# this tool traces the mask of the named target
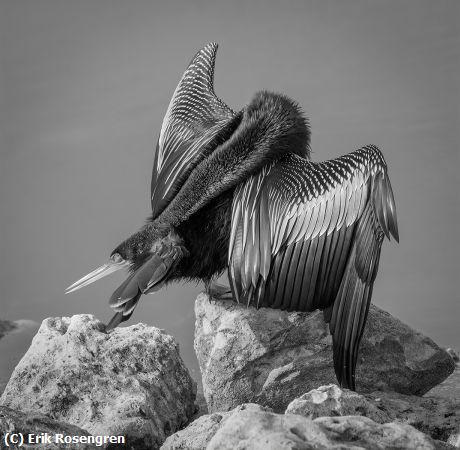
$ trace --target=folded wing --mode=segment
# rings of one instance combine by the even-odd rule
[[[234,112],[214,94],[213,84],[215,60],[218,45],[214,43],[210,43],[195,55],[181,79],[173,95],[163,121],[158,141],[152,173],[151,190],[151,201],[153,218],[158,216],[178,191],[194,166],[206,156],[220,143],[226,140],[231,134],[234,128],[233,122]]]
[[[258,306],[301,311],[325,310],[325,316],[333,336],[335,370],[339,381],[344,386],[354,389],[354,375],[358,347],[364,328],[380,255],[380,250],[384,235],[398,237],[395,205],[384,159],[377,147],[369,146],[337,159],[320,163],[314,163],[294,155],[290,155],[266,168],[238,188],[234,195],[231,237],[229,251],[229,278],[234,295],[239,301]]]

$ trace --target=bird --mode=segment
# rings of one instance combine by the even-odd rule
[[[249,307],[309,312],[321,309],[332,336],[334,368],[338,382],[343,387],[355,390],[355,372],[359,347],[367,317],[384,238],[399,240],[395,202],[386,163],[379,148],[369,145],[329,161],[315,162],[311,161],[310,126],[299,105],[287,96],[266,90],[258,91],[246,106],[236,113],[214,93],[214,71],[218,45],[212,42],[198,51],[187,67],[175,90],[164,117],[157,142],[151,180],[151,214],[144,225],[112,251],[108,262],[68,287],[66,293],[72,292],[122,268],[129,269],[129,276],[112,294],[108,303],[116,312],[106,327],[108,332],[130,318],[142,294],[151,293],[176,280],[202,280],[210,296],[223,300],[232,299]],[[218,285],[215,280],[227,270],[229,286]]]

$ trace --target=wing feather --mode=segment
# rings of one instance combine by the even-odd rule
[[[289,155],[251,178],[235,192],[229,253],[229,277],[237,298],[245,298],[249,304],[290,310],[311,311],[318,308],[325,309],[325,317],[329,322],[334,344],[334,364],[338,379],[344,386],[355,388],[354,374],[358,349],[367,315],[384,235],[398,237],[395,204],[383,157],[377,147],[369,146],[338,159],[316,164],[294,155]]]
[[[219,144],[228,139],[235,127],[235,122],[238,118],[232,110],[215,95],[213,84],[215,59],[218,46],[214,43],[210,43],[198,52],[190,63],[175,90],[164,118],[158,140],[152,173],[151,190],[151,205],[154,218],[160,214],[180,188],[190,172],[197,164]]]

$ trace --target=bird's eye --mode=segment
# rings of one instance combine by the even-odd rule
[[[112,262],[117,263],[122,261],[124,259],[119,255],[121,254],[116,253],[111,256],[111,258]]]

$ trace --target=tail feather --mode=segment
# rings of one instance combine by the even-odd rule
[[[388,175],[384,172],[378,172],[375,178],[373,188],[373,200],[374,210],[377,216],[379,224],[387,237],[390,239],[390,233],[397,242],[399,242],[399,235],[394,197],[390,181]]]
[[[330,320],[330,329],[333,339],[334,367],[338,381],[344,387],[355,390],[355,371],[359,346],[363,334],[372,295],[373,286],[379,265],[381,246],[385,234],[389,239],[391,234],[399,243],[399,236],[394,198],[389,179],[385,172],[378,172],[373,181],[371,202],[363,212],[356,228],[354,242],[347,263],[344,275],[331,312],[325,313],[325,318]]]
[[[357,246],[354,244],[333,308],[331,316],[330,329],[333,339],[333,351],[335,372],[340,385],[346,388],[355,390],[355,371],[359,346],[366,321],[372,293],[373,284],[380,254],[380,248],[378,244],[372,253],[372,272],[366,279],[361,277],[357,269]]]

